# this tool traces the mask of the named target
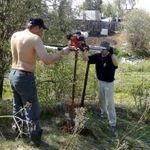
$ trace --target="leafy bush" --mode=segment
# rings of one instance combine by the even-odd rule
[[[150,92],[149,94],[150,82],[148,82],[150,79],[149,69],[150,63],[149,61],[142,61],[141,63],[135,64],[120,64],[118,69],[117,70],[116,74],[115,89],[115,97],[120,98],[120,94],[122,99],[127,99],[131,101],[131,99],[133,100],[135,104],[134,106],[137,110],[138,113],[140,113],[144,111],[146,109],[149,102]]]

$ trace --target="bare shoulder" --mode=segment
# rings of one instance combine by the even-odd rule
[[[41,37],[37,35],[33,34],[30,38],[30,40],[35,47],[42,45],[43,45],[43,43]]]
[[[11,37],[11,38],[15,38],[18,34],[20,34],[21,31],[20,31],[13,33]]]
[[[41,37],[35,34],[32,34],[31,38],[36,41],[40,41],[41,39]]]
[[[40,36],[39,36],[35,34],[32,34],[32,32],[29,38],[30,44],[31,42],[33,46],[36,51],[39,51],[37,50],[41,51],[42,48],[43,50],[44,45],[43,47],[43,42]]]

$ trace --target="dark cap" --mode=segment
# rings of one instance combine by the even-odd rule
[[[39,26],[43,28],[43,29],[47,29],[49,28],[44,25],[44,21],[40,18],[30,18],[29,22],[30,20],[30,24]]]
[[[110,43],[107,41],[103,41],[100,43],[100,47],[103,49],[109,50],[110,48]]]

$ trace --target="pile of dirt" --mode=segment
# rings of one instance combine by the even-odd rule
[[[92,37],[92,36],[87,38],[86,41],[87,45],[96,45],[96,46],[100,45],[101,41],[107,40],[106,41],[110,42],[111,45],[117,45],[123,43],[127,42],[126,41],[125,36],[122,34],[115,34],[111,36],[106,36],[100,37],[102,36],[96,37]]]

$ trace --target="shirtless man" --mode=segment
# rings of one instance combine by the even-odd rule
[[[25,30],[14,33],[11,38],[11,42],[12,64],[12,68],[9,76],[10,84],[12,90],[13,98],[13,115],[17,114],[16,116],[23,119],[23,118],[20,113],[16,113],[20,110],[20,108],[25,106],[25,117],[27,124],[28,129],[30,133],[32,142],[35,146],[39,146],[40,144],[41,139],[42,131],[39,121],[39,112],[40,114],[37,95],[37,91],[35,82],[35,78],[34,73],[36,69],[36,58],[38,57],[47,65],[51,64],[57,60],[62,54],[68,54],[70,50],[66,47],[56,53],[52,54],[48,54],[46,50],[40,37],[41,36],[44,29],[48,29],[44,24],[43,20],[40,18],[31,18],[29,21]],[[31,108],[26,107],[27,104],[31,104]],[[17,127],[16,130],[19,134],[18,128]],[[20,122],[17,124],[21,126]],[[35,128],[33,130],[33,124]]]

